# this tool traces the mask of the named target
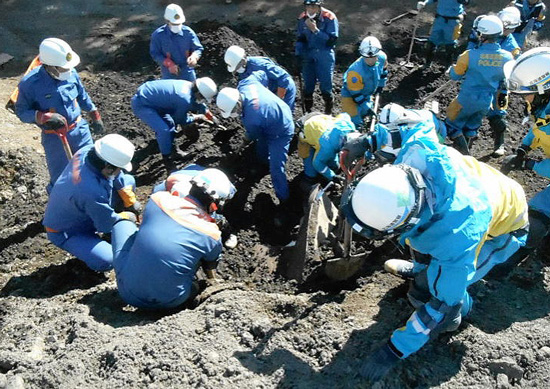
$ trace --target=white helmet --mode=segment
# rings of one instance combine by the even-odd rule
[[[371,36],[367,36],[369,37],[364,38],[361,43],[359,49],[360,54],[365,57],[372,57],[377,56],[379,52],[382,48],[380,41],[375,37]]]
[[[132,171],[132,166],[131,161],[133,157],[135,149],[134,145],[126,138],[118,134],[108,134],[95,142],[94,147],[96,154],[103,160],[117,167],[122,168],[127,171]]]
[[[521,14],[518,8],[511,6],[512,7],[507,7],[501,10],[498,14],[498,16],[501,20],[503,24],[503,29],[514,29],[518,27],[521,23]]]
[[[477,30],[483,37],[490,38],[495,38],[503,34],[503,24],[499,17],[492,15],[482,17],[477,24]]]
[[[227,118],[229,117],[237,104],[240,98],[240,94],[238,90],[234,88],[224,87],[218,94],[216,99],[216,103],[221,112],[222,117]]]
[[[204,192],[211,197],[214,202],[221,205],[227,200],[233,197],[236,191],[235,187],[230,181],[226,174],[221,171],[221,170],[213,168],[208,168],[201,171],[190,180],[191,184],[203,189]]]
[[[217,92],[217,87],[215,83],[211,78],[207,77],[203,77],[201,78],[197,78],[196,81],[196,85],[198,90],[203,97],[209,102],[213,99]]]
[[[351,207],[356,218],[361,223],[380,232],[390,233],[397,229],[406,227],[417,222],[417,217],[423,205],[425,184],[419,171],[409,166],[400,164],[401,165],[386,165],[367,174],[357,183],[351,195]],[[361,229],[361,226],[354,226],[354,222],[350,221],[354,229]]]
[[[39,48],[39,58],[42,64],[53,66],[58,66],[67,69],[72,69],[80,63],[80,58],[71,48],[69,44],[62,40],[57,38],[47,38],[42,41]]]
[[[224,60],[228,66],[227,65],[227,69],[230,73],[236,71],[238,66],[246,57],[246,53],[243,48],[239,46],[234,45],[229,47],[226,51],[224,56]]]
[[[404,107],[398,104],[394,103],[389,103],[383,107],[379,115],[379,122],[384,125],[391,129],[396,128],[398,125],[403,123],[408,118],[407,111]]]
[[[507,84],[507,89],[514,93],[521,94],[531,94],[536,93],[543,94],[550,89],[550,47],[539,47],[531,49],[519,56],[516,60],[508,61],[504,66],[504,72]]]
[[[175,4],[170,4],[165,8],[164,19],[166,20],[173,24],[182,24],[184,23],[186,19],[182,9],[179,5]]]

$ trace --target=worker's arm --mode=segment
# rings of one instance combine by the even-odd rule
[[[162,66],[164,61],[165,61],[166,57],[165,53],[162,52],[161,40],[162,38],[158,31],[154,31],[151,37],[150,48],[150,54],[154,61],[160,66]]]
[[[455,65],[450,68],[449,77],[453,80],[460,80],[466,73],[468,69],[469,61],[469,50],[466,50],[459,56]]]

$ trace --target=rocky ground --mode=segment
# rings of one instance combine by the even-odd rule
[[[125,305],[117,294],[113,273],[96,274],[48,242],[40,223],[46,201],[47,172],[36,127],[21,124],[14,115],[0,109],[0,388],[202,387],[297,388],[369,387],[355,373],[361,361],[413,312],[406,301],[406,283],[381,271],[384,259],[405,256],[389,242],[379,245],[360,243],[370,254],[357,279],[334,285],[321,277],[300,285],[281,276],[279,271],[282,248],[294,238],[292,229],[276,229],[272,220],[275,199],[268,174],[261,172],[252,177],[249,173],[252,148],[241,149],[243,132],[238,121],[225,121],[226,131],[206,126],[193,126],[180,130],[176,145],[193,153],[189,161],[224,168],[236,183],[239,192],[226,211],[241,243],[226,253],[219,272],[225,281],[218,287],[204,291],[197,307],[163,314],[143,312]],[[153,185],[165,177],[153,134],[132,113],[128,102],[140,83],[159,76],[147,53],[148,35],[159,22],[165,2],[90,1],[80,8],[68,2],[45,2],[36,26],[45,32],[37,35],[22,21],[33,1],[0,1],[6,11],[0,17],[6,50],[16,57],[2,68],[0,99],[5,102],[29,58],[45,35],[65,37],[83,56],[81,74],[88,91],[102,112],[108,131],[127,135],[137,146],[135,165],[140,198],[145,201]],[[377,388],[458,387],[547,387],[550,380],[550,349],[549,320],[550,264],[546,248],[525,261],[507,280],[481,281],[471,289],[476,302],[471,319],[454,334],[442,336],[405,361]],[[252,54],[267,54],[291,70],[292,66],[292,29],[299,6],[292,2],[238,1],[227,4],[221,1],[182,4],[192,25],[207,49],[197,72],[211,76],[220,86],[235,85],[223,63],[223,53],[230,44],[241,44]],[[337,54],[336,92],[340,89],[343,70],[356,58],[356,42],[369,31],[380,36],[390,60],[390,82],[382,97],[384,103],[392,101],[418,108],[418,100],[446,81],[441,63],[426,71],[399,66],[407,51],[414,18],[404,19],[385,28],[380,22],[407,10],[405,5],[390,7],[382,1],[368,1],[358,7],[350,0],[327,5],[341,16],[342,37]],[[523,109],[520,99],[511,100],[511,145],[517,145],[528,128],[520,125]],[[492,141],[486,123],[473,150],[475,156],[496,166],[499,161],[491,157]],[[530,197],[547,183],[532,174],[513,173]],[[288,168],[294,194],[301,165],[293,146]],[[488,1],[469,12],[466,29],[475,15],[502,6],[496,1]],[[437,98],[443,110],[458,90],[456,84]],[[420,35],[428,33],[430,14],[421,14]],[[290,211],[292,221],[299,222],[300,204]],[[546,43],[545,31],[537,43]],[[415,49],[413,61],[420,62]],[[72,26],[71,33],[61,27]]]

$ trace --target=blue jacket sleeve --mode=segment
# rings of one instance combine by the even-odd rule
[[[19,93],[17,101],[15,105],[15,110],[16,114],[21,121],[27,123],[35,123],[35,118],[36,110],[34,107],[34,100],[32,94],[29,90],[29,82],[23,82],[19,84]]]
[[[96,107],[89,96],[82,83],[80,78],[77,73],[76,75],[77,81],[78,95],[77,100],[81,108],[85,111],[89,112],[94,111],[97,109]]]
[[[306,27],[304,22],[303,19],[299,19],[296,31],[296,35],[295,54],[296,56],[300,56],[304,54],[305,49],[307,45],[307,39],[305,33],[305,29]]]
[[[272,62],[267,64],[265,71],[268,79],[275,81],[278,87],[287,89],[289,85],[289,76],[287,72],[282,68],[278,65]]]
[[[110,233],[113,225],[117,221],[121,219],[121,218],[113,209],[109,204],[106,198],[101,197],[99,198],[86,198],[84,206],[86,214],[89,215],[93,222],[95,227],[98,232],[106,233]]]
[[[316,33],[311,35],[312,43],[318,47],[326,46],[332,48],[336,42],[339,33],[338,30],[338,22],[336,18],[327,22],[327,26],[325,30],[320,30]]]
[[[161,46],[160,41],[161,37],[159,35],[158,31],[154,31],[151,37],[150,48],[150,54],[154,61],[161,67],[165,59],[165,56],[161,49]]]
[[[192,53],[196,53],[200,56],[198,57],[202,56],[202,55],[204,48],[200,42],[200,41],[197,35],[194,31],[191,31],[191,39]]]

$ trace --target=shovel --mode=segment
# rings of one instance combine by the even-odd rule
[[[379,101],[380,95],[378,92],[375,97],[373,111],[376,114],[372,117],[370,125],[369,132],[371,135],[374,131],[375,126],[377,119],[377,113],[379,106]]]
[[[343,281],[353,276],[361,267],[365,258],[365,254],[352,255],[351,250],[352,236],[353,232],[352,228],[342,215],[339,216],[342,227],[339,235],[343,246],[343,250],[342,257],[339,257],[327,260],[324,267],[325,274],[331,279],[337,281]],[[365,159],[363,157],[350,171],[342,164],[342,168],[346,176],[346,183],[344,189],[345,190],[352,181],[356,173],[363,164]]]
[[[449,88],[454,82],[455,81],[451,79],[446,82],[427,95],[420,99],[419,103],[424,103],[424,102],[429,100],[440,93],[442,91]]]
[[[401,66],[404,66],[408,68],[412,68],[416,65],[410,61],[411,56],[413,47],[414,45],[416,34],[417,29],[419,24],[419,17],[420,13],[418,11],[415,18],[415,23],[414,25],[413,32],[410,45],[409,48],[406,61],[402,61],[398,64]]]
[[[415,10],[410,10],[393,18],[385,20],[383,22],[384,25],[391,25],[393,22],[403,18],[409,15],[417,15],[419,11]]]
[[[60,139],[62,143],[63,147],[64,150],[68,160],[70,161],[71,160],[73,155],[67,138],[68,128],[69,127],[66,119],[64,118],[63,117],[64,127],[58,130],[56,130],[56,133]]]

